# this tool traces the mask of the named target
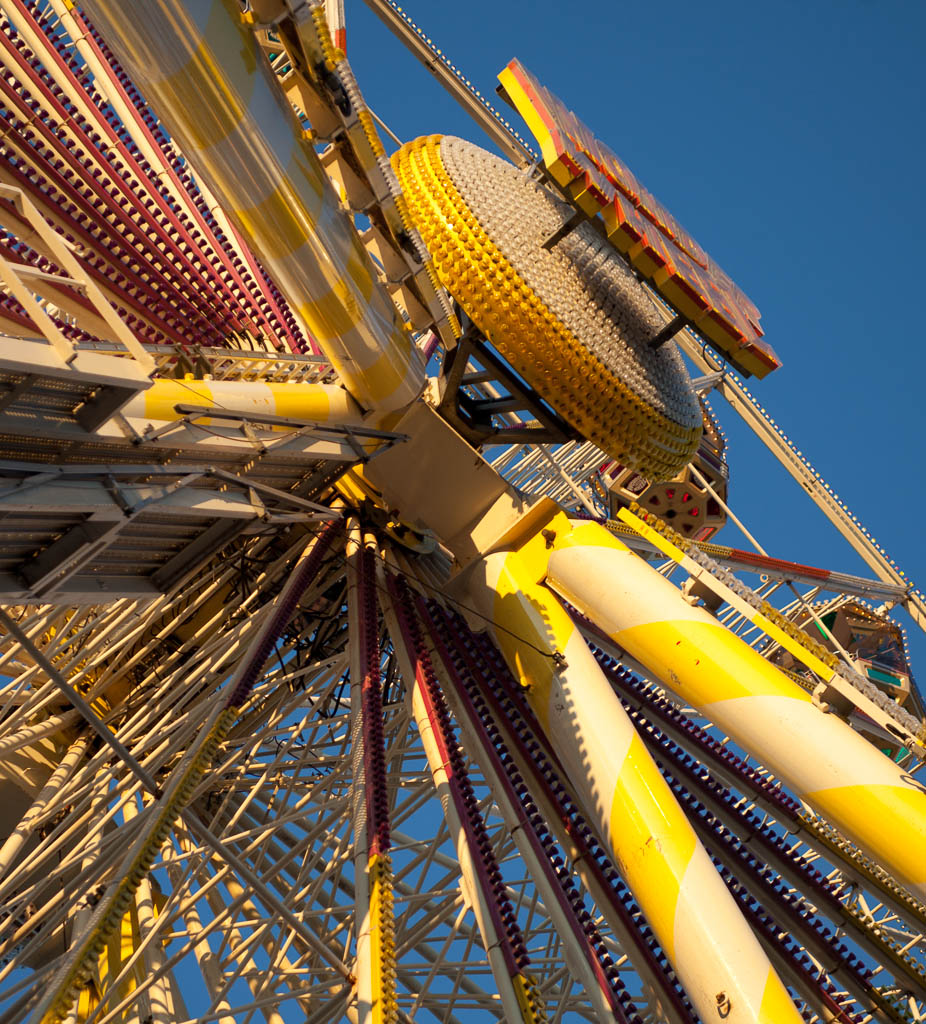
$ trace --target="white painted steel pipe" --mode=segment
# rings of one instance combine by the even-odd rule
[[[80,714],[75,708],[52,716],[40,723],[27,726],[16,732],[0,738],[0,757],[6,757],[14,751],[33,744],[46,737],[57,733],[82,721]]]
[[[507,1021],[523,1021],[523,1014],[499,944],[500,940],[495,930],[487,901],[489,897],[484,893],[475,868],[467,837],[451,796],[447,771],[437,743],[420,684],[415,682],[412,696],[412,710],[447,826],[456,848],[460,874],[460,885],[465,901],[472,907],[486,954],[499,990],[500,1003]]]
[[[25,844],[33,835],[33,826],[39,817],[56,797],[84,756],[90,743],[90,736],[81,736],[71,744],[45,785],[36,797],[31,806],[19,823],[6,839],[0,849],[0,876],[4,875]]]

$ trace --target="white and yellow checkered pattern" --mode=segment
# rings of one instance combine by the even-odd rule
[[[366,409],[384,415],[408,405],[420,394],[424,379],[423,363],[362,245],[349,217],[340,209],[338,198],[276,83],[251,31],[241,21],[237,0],[150,0],[133,6],[129,17],[123,4],[111,0],[91,0],[88,12],[179,144],[198,175],[202,176],[262,260],[337,370],[350,394]]]

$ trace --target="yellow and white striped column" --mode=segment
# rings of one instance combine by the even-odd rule
[[[297,382],[226,381],[195,379],[158,379],[152,381],[151,387],[133,397],[121,410],[122,415],[132,418],[160,421],[176,420],[182,416],[176,407],[195,406],[255,416],[265,415],[326,424],[361,424],[362,410],[346,391],[337,385]]]
[[[251,31],[242,23],[237,0],[150,0],[132,6],[131,18],[118,0],[92,0],[83,6],[172,134],[195,170],[219,199],[226,213],[259,255],[339,373],[346,387],[364,408],[384,415],[404,407],[417,398],[424,384],[424,364],[348,217],[278,85]]]
[[[833,714],[826,714],[813,705],[809,695],[703,609],[687,605],[678,589],[605,529],[594,523],[571,524],[558,516],[547,568],[547,583],[599,626],[624,650],[774,772],[799,796],[889,870],[916,896],[926,899],[926,791],[899,767]]]
[[[545,565],[544,541],[538,537],[519,552],[492,553],[474,569],[469,594],[479,612],[496,625],[495,638],[512,671],[526,689],[528,700],[592,821],[596,824],[703,1021],[719,1021],[721,1013],[726,1024],[795,1024],[802,1019],[763,951],[577,629],[555,595],[536,582]]]

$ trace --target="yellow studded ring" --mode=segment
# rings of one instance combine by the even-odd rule
[[[696,451],[702,428],[702,415],[677,349],[671,341],[654,350],[647,343],[661,331],[664,320],[623,259],[591,225],[584,223],[546,250],[542,243],[572,216],[572,208],[522,171],[474,145],[453,137],[429,136],[405,145],[392,158],[412,217],[428,249],[439,279],[499,353],[560,415],[607,454],[655,481],[674,476]]]

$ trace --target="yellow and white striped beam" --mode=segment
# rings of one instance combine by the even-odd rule
[[[678,589],[604,528],[594,523],[571,524],[560,516],[547,531],[552,550],[548,552],[547,583],[607,633],[616,644],[773,771],[799,796],[889,870],[919,899],[926,897],[926,790],[838,717],[815,708],[808,694],[702,608],[687,605]]]
[[[496,625],[496,640],[561,761],[590,818],[603,837],[701,1018],[716,1021],[721,1006],[726,1024],[797,1024],[801,1017],[684,814],[565,609],[550,591],[536,582],[544,575],[547,553],[544,540],[538,536],[519,551],[491,554],[472,571],[469,595],[479,612]],[[561,514],[553,521],[567,531],[572,527]]]
[[[150,388],[134,397],[120,410],[123,416],[158,421],[176,420],[182,416],[177,406],[197,406],[258,417],[264,415],[325,424],[359,424],[362,419],[362,410],[346,391],[339,386],[304,382],[224,381],[196,379],[179,380],[160,378],[154,380]]]
[[[384,415],[404,407],[417,398],[424,384],[424,364],[388,295],[377,279],[374,267],[284,96],[280,91],[251,31],[243,24],[237,0],[154,0],[133,6],[131,17],[126,17],[124,4],[113,0],[93,0],[84,7],[162,119],[192,165],[223,204],[226,213],[256,251],[337,370],[352,396],[366,409]]]
[[[691,544],[656,517],[648,514],[633,503],[643,517],[624,507],[618,513],[620,519],[675,562],[695,579],[701,582],[741,615],[813,672],[826,684],[880,725],[897,735],[901,734],[906,745],[922,758],[926,752],[926,728],[910,715],[905,722],[894,718],[872,698],[873,685],[860,676],[857,685],[840,673],[840,663],[833,654],[788,620],[765,600],[757,608],[707,569],[684,552]]]

